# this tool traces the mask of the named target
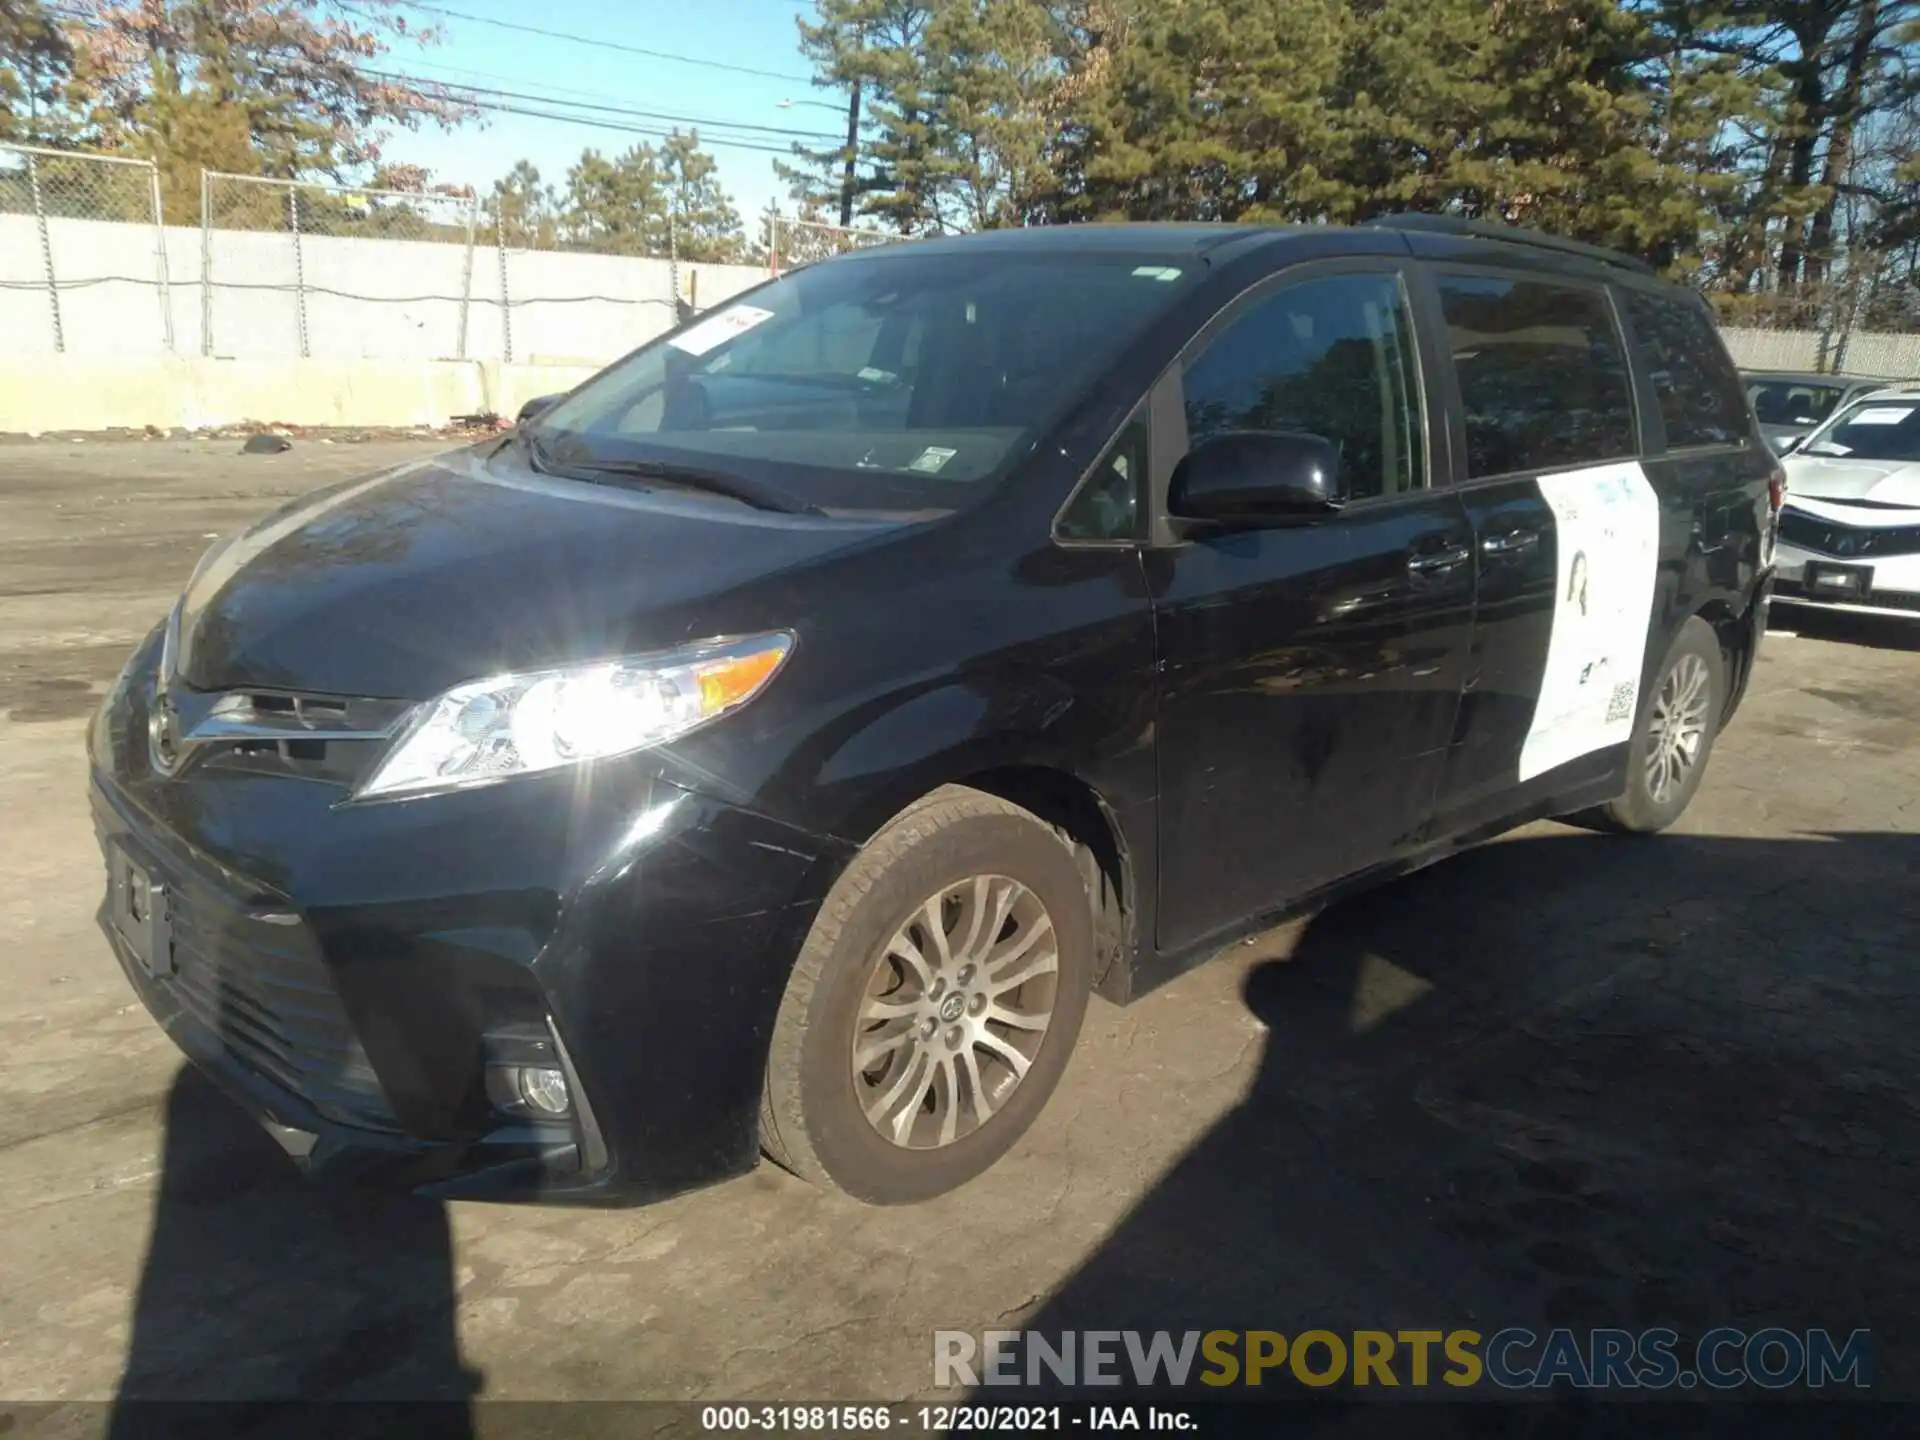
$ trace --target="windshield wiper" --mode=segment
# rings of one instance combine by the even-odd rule
[[[556,461],[541,449],[535,448],[530,439],[529,451],[538,467],[559,473],[580,472],[611,477],[658,481],[666,485],[725,496],[760,510],[789,514],[824,515],[827,511],[777,488],[724,472],[657,461],[633,460]]]

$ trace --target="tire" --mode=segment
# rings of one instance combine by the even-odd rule
[[[870,841],[833,886],[798,956],[780,1007],[770,1048],[761,1115],[762,1146],[771,1159],[800,1177],[872,1204],[908,1204],[939,1195],[980,1174],[1005,1154],[1037,1117],[1065,1070],[1088,1004],[1095,947],[1091,902],[1075,854],[1062,835],[1026,810],[983,792],[948,785],[907,809]],[[856,1035],[870,1064],[856,1065]]]
[[[1727,662],[1713,627],[1697,616],[1684,622],[1644,697],[1629,751],[1627,789],[1620,798],[1580,817],[1602,828],[1631,833],[1656,833],[1674,824],[1689,805],[1707,768],[1727,699]],[[1698,730],[1690,758],[1676,775],[1669,757],[1664,770],[1655,757],[1672,753],[1663,743],[1668,715],[1676,711]]]

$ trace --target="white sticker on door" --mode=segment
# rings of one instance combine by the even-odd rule
[[[1658,499],[1638,462],[1625,462],[1542,477],[1537,483],[1556,521],[1557,587],[1545,668],[1532,722],[1520,753],[1519,778],[1522,782],[1593,751],[1627,742],[1633,730],[1654,596],[1660,525]]]
[[[749,305],[735,305],[701,321],[666,341],[669,345],[691,355],[702,355],[736,336],[754,328],[771,318],[773,312]]]

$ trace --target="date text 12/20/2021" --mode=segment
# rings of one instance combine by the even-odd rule
[[[966,1433],[1137,1431],[1182,1432],[1198,1429],[1197,1422],[1187,1408],[1126,1404],[1056,1405],[839,1405],[815,1404],[718,1405],[701,1408],[700,1429],[710,1433],[743,1433],[877,1435],[891,1433],[909,1436]]]

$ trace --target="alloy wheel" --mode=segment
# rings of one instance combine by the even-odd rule
[[[975,875],[948,886],[919,905],[896,929],[878,958],[864,993],[851,1049],[852,1074],[860,1106],[875,1131],[896,1146],[919,1150],[942,1148],[974,1132],[1005,1106],[1038,1055],[1052,1020],[1058,990],[1059,950],[1052,919],[1034,891],[1005,875]]]
[[[1683,655],[1668,673],[1656,697],[1649,720],[1650,736],[1646,758],[1648,794],[1656,803],[1663,804],[1682,787],[1700,758],[1706,732],[1712,688],[1707,663],[1699,656],[1691,653]]]

